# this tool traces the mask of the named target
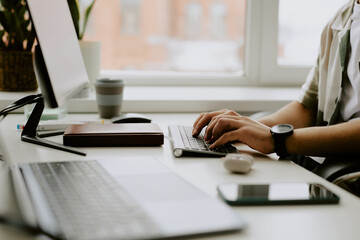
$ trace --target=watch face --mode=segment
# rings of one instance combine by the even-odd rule
[[[280,125],[273,126],[271,130],[273,131],[271,132],[282,134],[290,132],[294,129],[293,128],[291,125],[287,124],[278,124]]]

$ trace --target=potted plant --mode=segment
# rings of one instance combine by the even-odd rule
[[[32,59],[32,50],[35,38],[35,32],[32,26],[26,5],[25,0],[0,0],[0,91],[29,91],[36,90],[38,86],[33,68]]]
[[[94,89],[93,84],[95,80],[99,75],[100,71],[100,52],[101,46],[99,41],[88,41],[83,39],[88,22],[90,14],[92,10],[96,0],[87,0],[88,4],[83,11],[80,11],[79,2],[80,0],[67,0],[70,10],[74,24],[75,29],[79,40],[79,43],[90,82],[91,87],[92,91]]]

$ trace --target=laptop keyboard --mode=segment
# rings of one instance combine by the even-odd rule
[[[192,134],[192,127],[188,126],[182,126],[180,125],[176,127],[178,127],[185,149],[191,150],[208,152],[209,153],[214,152],[227,154],[228,153],[232,153],[237,152],[237,149],[231,144],[226,144],[222,146],[215,149],[211,149],[209,148],[210,144],[206,143],[204,139],[204,134],[202,131],[197,138],[193,137]]]
[[[95,161],[73,162],[39,163],[32,163],[31,166],[35,176],[42,188],[53,212],[60,225],[65,238],[70,239],[138,239],[151,238],[155,236],[159,236],[159,230],[148,216],[125,191],[103,168],[100,164]]]

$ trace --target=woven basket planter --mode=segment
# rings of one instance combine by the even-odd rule
[[[0,91],[7,91],[11,92],[18,91],[32,91],[36,90],[38,86],[35,75],[32,62],[32,51],[20,51],[4,50],[0,50]]]

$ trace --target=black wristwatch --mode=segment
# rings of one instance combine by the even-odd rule
[[[275,153],[281,158],[285,158],[285,157],[289,156],[289,155],[286,148],[286,138],[291,135],[293,134],[293,126],[289,124],[280,124],[273,126],[270,130],[270,131],[274,140]]]

